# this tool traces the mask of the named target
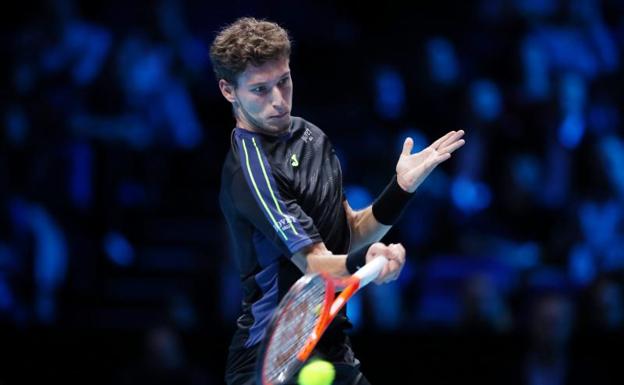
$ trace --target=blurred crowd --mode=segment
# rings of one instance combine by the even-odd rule
[[[357,334],[421,335],[524,336],[521,357],[505,378],[522,384],[607,383],[618,372],[615,361],[587,362],[587,345],[600,350],[624,342],[624,87],[624,2],[615,0],[483,0],[467,2],[364,6],[352,0],[337,3],[269,1],[216,4],[172,0],[90,3],[67,0],[50,0],[16,8],[1,48],[7,58],[0,139],[0,329],[13,330],[82,328],[132,330],[144,333],[145,360],[111,375],[114,383],[218,383],[219,372],[209,374],[201,359],[187,360],[183,336],[221,334],[231,330],[239,309],[240,289],[217,200],[220,170],[234,123],[228,106],[219,94],[206,52],[217,30],[241,15],[264,17],[285,25],[294,41],[291,63],[295,91],[293,114],[314,122],[330,136],[341,162],[347,198],[355,209],[368,206],[390,178],[405,136],[413,137],[417,152],[451,129],[465,129],[466,145],[431,175],[386,241],[404,243],[408,253],[407,266],[397,283],[372,287],[357,296],[348,309]]]

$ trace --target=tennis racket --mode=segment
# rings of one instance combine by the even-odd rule
[[[300,278],[289,290],[283,298],[275,312],[267,329],[266,337],[258,358],[257,371],[257,383],[264,385],[280,385],[286,383],[301,367],[310,356],[314,348],[329,325],[346,302],[360,289],[375,279],[381,272],[388,261],[384,256],[378,256],[349,277],[345,278],[335,278],[325,273],[307,274]],[[336,287],[343,287],[342,292],[335,298]]]

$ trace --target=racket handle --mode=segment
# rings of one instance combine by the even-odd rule
[[[366,264],[355,273],[353,274],[360,279],[360,283],[359,287],[362,288],[375,279],[376,279],[383,269],[388,262],[388,259],[384,256],[377,256],[371,261]]]

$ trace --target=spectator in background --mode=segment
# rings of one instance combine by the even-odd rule
[[[22,258],[18,260],[15,266],[18,275],[22,276],[21,284],[17,285],[19,293],[19,302],[17,306],[27,309],[33,302],[34,308],[23,313],[27,316],[19,321],[52,324],[58,318],[58,295],[65,282],[67,272],[68,258],[67,242],[63,229],[45,207],[41,204],[25,201],[19,198],[14,198],[10,203],[9,211],[14,231],[12,235],[12,245]],[[29,290],[28,285],[31,281],[34,287]],[[23,257],[28,255],[32,255],[32,260]]]
[[[478,79],[471,84],[467,94],[467,101],[470,107],[468,122],[466,123],[473,133],[475,139],[467,145],[465,151],[460,154],[461,160],[458,164],[458,169],[451,186],[451,199],[455,206],[462,215],[470,216],[479,213],[491,206],[492,196],[490,181],[485,180],[490,174],[488,168],[497,155],[489,144],[493,140],[489,130],[498,128],[503,110],[503,102],[500,88],[496,83],[488,79]]]
[[[172,147],[192,149],[200,143],[203,133],[188,92],[171,68],[172,52],[168,47],[154,42],[139,33],[129,36],[122,42],[116,59],[118,79],[124,98],[118,115],[103,115],[88,113],[76,114],[71,121],[72,130],[80,135],[106,140],[126,142],[132,147],[143,149],[150,147]]]
[[[586,312],[589,317],[589,325],[590,330],[600,333],[611,334],[624,332],[624,299],[622,285],[616,280],[605,275],[598,278],[589,288],[589,307]]]
[[[608,383],[602,371],[584,353],[571,350],[571,339],[575,324],[574,309],[574,302],[567,294],[555,292],[536,293],[528,310],[527,327],[528,346],[523,359],[518,363],[517,372],[508,374],[509,383],[527,385],[561,385],[604,384]]]
[[[163,324],[146,329],[143,342],[140,359],[117,373],[117,377],[113,379],[113,384],[130,385],[134,384],[153,385],[210,385],[216,383],[203,371],[188,360],[184,342],[179,332],[169,325]]]
[[[184,3],[173,0],[159,0],[156,9],[156,14],[158,25],[166,39],[169,46],[174,50],[173,54],[178,58],[183,65],[184,69],[183,73],[190,75],[191,79],[196,81],[201,79],[201,72],[207,70],[209,65],[207,53],[208,47],[197,37],[192,33],[188,25],[188,13]]]
[[[588,171],[591,175],[587,181],[592,184],[592,188],[583,188],[581,198],[576,206],[575,218],[578,234],[568,252],[567,261],[571,277],[581,286],[586,286],[595,280],[603,273],[614,273],[624,268],[624,250],[621,246],[624,239],[624,202],[622,198],[624,189],[624,141],[618,136],[614,134],[602,136],[591,145]]]
[[[52,6],[52,12],[56,18],[57,38],[50,47],[43,51],[42,60],[42,69],[50,75],[62,71],[67,71],[73,84],[77,86],[89,86],[101,72],[105,61],[109,54],[112,43],[112,35],[108,28],[88,21],[80,17],[73,0],[54,0],[49,2]]]
[[[480,334],[485,333],[487,334],[492,333],[496,334],[510,331],[512,327],[512,318],[504,297],[495,286],[488,275],[476,273],[466,278],[462,292],[462,306],[460,317],[459,326],[464,332]]]

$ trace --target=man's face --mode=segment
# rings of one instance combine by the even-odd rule
[[[249,64],[245,71],[238,76],[236,87],[223,80],[220,81],[220,87],[224,96],[233,104],[238,126],[252,131],[275,135],[287,131],[291,123],[292,92],[293,88],[288,59],[285,58],[267,62],[258,67]]]

